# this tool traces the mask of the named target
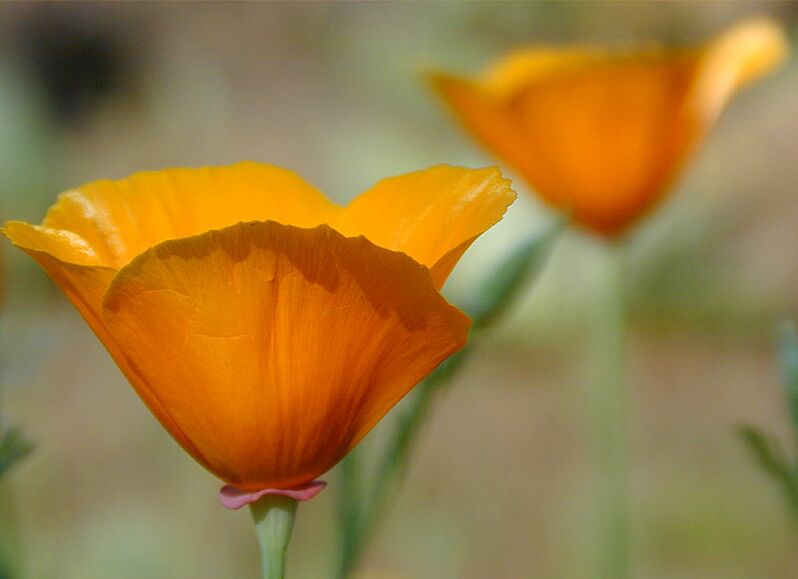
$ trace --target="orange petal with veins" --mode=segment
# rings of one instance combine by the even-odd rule
[[[312,480],[335,465],[401,397],[448,356],[464,346],[470,323],[467,317],[440,297],[427,269],[401,253],[380,248],[364,238],[346,238],[326,226],[305,230],[273,222],[252,222],[156,245],[120,271],[105,295],[103,319],[114,341],[122,345],[127,377],[145,400],[156,398],[162,406],[153,409],[164,424],[173,424],[193,445],[185,449],[212,472],[239,489],[292,488]]]

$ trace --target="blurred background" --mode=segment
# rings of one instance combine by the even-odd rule
[[[420,71],[435,66],[475,74],[505,50],[529,43],[698,43],[748,15],[767,13],[781,21],[793,38],[798,24],[798,2],[516,2],[68,3],[28,4],[0,3],[0,210],[3,217],[39,222],[59,191],[83,182],[172,166],[217,165],[250,158],[291,168],[342,203],[382,178],[442,162],[481,167],[497,163],[465,136],[420,80]],[[781,319],[798,317],[798,65],[793,61],[735,98],[663,207],[635,235],[630,277],[632,427],[635,576],[647,579],[787,579],[796,577],[798,534],[777,491],[754,466],[734,433],[741,423],[760,424],[794,450],[781,393],[773,330]],[[588,433],[585,427],[586,325],[595,271],[595,249],[585,235],[571,231],[556,248],[537,284],[474,357],[436,410],[401,495],[367,556],[363,579],[576,579],[586,576],[593,519]],[[6,242],[2,246],[5,294],[1,319],[2,413],[36,442],[36,450],[4,481],[3,508],[16,526],[23,576],[36,579],[255,578],[258,555],[248,513],[226,511],[217,505],[218,482],[190,460],[155,422],[72,307],[32,260]],[[552,217],[517,181],[520,197],[502,223],[474,245],[445,290],[458,302],[505,252]],[[333,565],[333,490],[300,508],[290,569],[295,578],[329,578]],[[373,445],[386,424],[365,442]]]

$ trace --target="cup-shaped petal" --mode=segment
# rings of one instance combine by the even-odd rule
[[[588,48],[547,48],[520,50],[506,57],[475,81],[444,74],[431,75],[432,85],[466,127],[482,143],[519,172],[545,201],[569,214],[577,222],[600,235],[613,236],[623,232],[660,199],[730,97],[741,86],[768,71],[784,57],[786,42],[778,25],[758,19],[740,25],[705,46],[688,50],[651,49],[620,53]]]
[[[251,162],[228,167],[170,170],[135,174],[123,180],[94,182],[62,194],[39,226],[9,221],[2,230],[11,241],[36,259],[76,306],[160,422],[187,451],[210,470],[239,489],[289,488],[309,481],[331,467],[368,432],[385,412],[442,360],[464,345],[470,321],[460,312],[447,304],[437,291],[472,240],[499,220],[516,195],[497,169],[474,170],[441,166],[381,181],[346,207],[338,207],[292,172]]]
[[[291,171],[270,165],[251,162],[243,162],[227,167],[180,168],[137,173],[125,179],[96,181],[63,193],[42,222],[42,226],[52,229],[71,232],[82,238],[104,265],[119,269],[145,250],[162,241],[196,235],[212,229],[219,229],[244,221],[269,219],[302,227],[312,227],[329,221],[339,208],[328,201],[323,194]]]
[[[156,245],[125,266],[112,281],[103,303],[103,321],[114,342],[120,346],[128,378],[161,421],[198,461],[221,478],[239,489],[290,488],[314,479],[337,463],[403,395],[443,360],[464,345],[470,321],[441,297],[427,269],[402,253],[378,247],[363,237],[345,237],[327,226],[305,229],[268,222],[252,222]]]
[[[11,221],[3,231],[16,244],[35,257],[34,253],[49,254],[61,262],[84,266],[100,266],[117,270],[147,249],[163,241],[187,237],[242,222],[271,220],[303,228],[327,223],[348,236],[364,235],[379,246],[404,252],[431,270],[440,287],[461,255],[474,239],[498,221],[515,198],[510,182],[495,168],[475,170],[441,165],[384,180],[356,198],[347,208],[334,205],[318,190],[291,171],[266,164],[245,162],[225,167],[180,168],[138,173],[124,179],[92,182],[62,193],[39,227]]]
[[[102,318],[102,301],[106,290],[117,272],[114,268],[101,265],[93,252],[78,235],[65,231],[54,230],[21,222],[8,222],[3,229],[4,234],[38,262],[74,305],[126,375],[130,375],[132,371],[119,345],[107,330]],[[157,399],[150,399],[149,406],[184,448],[191,449],[193,445],[169,420]]]
[[[476,238],[500,220],[506,209],[516,197],[509,181],[495,168],[471,169],[441,165],[427,169],[384,179],[352,201],[333,223],[334,228],[345,235],[363,235],[378,245],[405,253],[430,269],[437,286],[441,287],[462,255]]]

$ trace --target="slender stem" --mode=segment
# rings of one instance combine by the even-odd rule
[[[362,546],[362,531],[364,512],[361,502],[364,500],[360,457],[361,449],[356,447],[341,463],[339,471],[341,478],[339,488],[338,506],[340,541],[340,557],[338,563],[337,577],[345,579],[355,565],[360,555]]]
[[[410,401],[410,405],[401,418],[391,447],[380,465],[368,504],[367,521],[371,524],[363,529],[368,531],[382,515],[387,503],[394,495],[409,465],[409,456],[415,442],[421,431],[437,395],[460,368],[471,351],[471,345],[447,360],[419,385],[415,394]]]
[[[354,497],[355,503],[351,502],[352,497],[342,497],[341,506],[342,534],[341,553],[337,575],[337,579],[347,579],[356,568],[369,542],[391,499],[395,497],[408,465],[408,457],[419,434],[438,391],[454,375],[466,358],[470,347],[454,355],[440,366],[418,386],[409,401],[409,405],[401,415],[394,435],[380,462],[371,490],[365,497]],[[342,487],[343,493],[351,495],[354,488],[359,488],[360,479],[357,471],[357,455],[350,454],[343,462],[341,472],[344,483]]]
[[[288,497],[277,495],[266,495],[250,505],[251,513],[254,521],[261,557],[262,579],[285,579],[285,563],[288,544],[292,533],[297,505],[297,501]]]
[[[22,552],[22,547],[19,534],[18,515],[15,506],[13,488],[10,480],[2,480],[0,484],[0,579],[10,579],[19,575],[19,570]]]
[[[380,460],[369,492],[363,492],[358,455],[349,454],[340,469],[342,490],[339,500],[341,547],[337,579],[347,579],[356,568],[385,511],[397,494],[405,474],[414,445],[436,399],[468,357],[480,335],[505,314],[523,293],[524,289],[539,270],[554,243],[566,226],[567,218],[557,218],[545,229],[529,238],[508,254],[475,291],[466,309],[473,319],[473,324],[470,345],[447,360],[416,388],[399,419],[396,428]]]
[[[595,547],[599,549],[599,561],[595,579],[626,579],[629,574],[629,496],[627,442],[627,391],[625,379],[626,336],[623,287],[624,283],[623,245],[608,244],[603,248],[606,265],[605,279],[600,283],[595,323],[593,351],[596,356],[594,369],[596,373],[591,385],[590,400],[593,428],[594,447],[598,481],[598,505],[597,538]]]

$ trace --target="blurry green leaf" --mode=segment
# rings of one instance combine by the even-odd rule
[[[783,325],[779,332],[780,344],[780,354],[784,387],[786,393],[792,421],[796,434],[798,434],[798,333],[794,324],[790,322]]]
[[[741,439],[748,448],[762,470],[773,478],[781,488],[793,510],[793,514],[798,518],[798,477],[776,441],[767,437],[754,427],[745,426],[738,429],[738,433]]]
[[[471,300],[464,308],[473,319],[475,328],[483,328],[489,326],[505,312],[514,303],[526,282],[538,272],[555,240],[564,228],[565,219],[557,219],[542,231],[535,234],[511,252],[496,269],[488,273],[484,281],[476,290]]]
[[[18,429],[12,427],[5,431],[0,442],[0,476],[3,476],[9,469],[26,456],[33,450],[33,444],[22,435]]]

